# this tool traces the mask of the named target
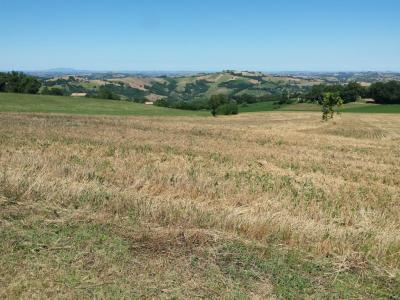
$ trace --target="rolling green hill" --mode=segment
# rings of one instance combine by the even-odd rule
[[[163,108],[151,105],[139,104],[126,101],[119,101],[84,98],[79,98],[56,96],[35,95],[25,94],[0,93],[0,112],[17,112],[54,113],[77,114],[100,115],[135,115],[150,116],[154,115],[159,116],[194,116],[208,115],[208,112],[202,111],[187,111],[167,108]]]
[[[247,94],[255,96],[262,96],[274,94],[280,94],[287,91],[293,92],[293,93],[306,91],[311,85],[320,83],[320,80],[313,78],[295,78],[286,76],[270,75],[257,72],[243,72],[225,71],[215,73],[168,77],[164,76],[156,77],[146,77],[118,74],[105,74],[100,78],[94,75],[66,76],[48,78],[43,81],[44,85],[42,90],[48,91],[54,89],[58,89],[63,91],[64,95],[69,95],[74,92],[85,92],[91,94],[96,94],[100,88],[105,86],[112,92],[122,99],[154,101],[158,99],[168,98],[172,101],[188,101],[207,98],[216,93],[223,93],[231,96]]]

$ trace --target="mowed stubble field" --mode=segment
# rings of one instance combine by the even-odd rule
[[[0,266],[0,298],[260,298],[316,298],[399,299],[400,289],[400,119],[398,115],[344,114],[327,123],[321,123],[319,112],[275,112],[237,115],[233,117],[134,117],[82,116],[0,113]]]

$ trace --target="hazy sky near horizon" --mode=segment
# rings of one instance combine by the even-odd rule
[[[272,71],[305,70],[313,71],[390,70],[400,71],[400,1],[396,0],[272,0],[229,1],[225,0],[176,0],[130,1],[126,0],[92,1],[71,0],[67,1],[33,0],[0,0],[0,70],[36,70],[63,67],[96,70],[214,70],[231,69]]]

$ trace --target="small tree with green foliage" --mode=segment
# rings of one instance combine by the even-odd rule
[[[343,99],[336,93],[324,93],[322,99],[321,98],[320,103],[322,106],[322,117],[323,121],[328,121],[328,119],[332,119],[335,112],[335,107],[336,109],[340,107],[341,107],[343,103]],[[336,113],[338,113],[338,110],[336,110]]]

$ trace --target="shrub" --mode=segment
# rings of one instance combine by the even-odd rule
[[[160,107],[168,107],[168,102],[164,99],[159,99],[157,100],[153,103],[153,104]]]
[[[238,106],[236,102],[234,101],[232,101],[227,104],[220,105],[217,109],[216,113],[219,115],[227,115],[238,114]]]
[[[56,87],[52,88],[45,87],[41,92],[41,94],[48,95],[54,95],[61,96],[65,95],[64,90],[61,88]]]

